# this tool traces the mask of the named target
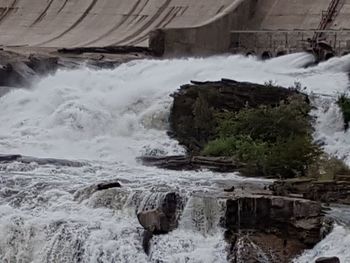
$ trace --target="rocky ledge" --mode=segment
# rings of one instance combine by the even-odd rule
[[[262,195],[238,196],[233,193],[227,193],[220,197],[213,197],[222,201],[226,207],[225,212],[220,220],[222,228],[226,229],[225,238],[228,244],[228,258],[230,262],[240,262],[243,258],[245,262],[261,262],[261,255],[267,258],[269,262],[289,262],[292,258],[318,243],[330,229],[330,223],[325,218],[321,207],[319,203],[303,199],[275,196]],[[145,229],[143,244],[145,250],[148,254],[150,247],[150,241],[153,235],[165,234],[177,228],[179,219],[182,211],[179,211],[179,204],[184,204],[180,194],[174,192],[166,194],[159,206],[149,210],[140,211],[137,215],[140,223]]]
[[[350,176],[346,175],[338,176],[337,175],[336,180],[328,180],[320,181],[313,179],[297,179],[283,180],[275,181],[270,187],[274,194],[283,196],[298,195],[302,197],[307,199],[329,203],[335,202],[350,205]]]
[[[22,47],[13,48],[7,47],[0,48],[0,88],[0,96],[7,91],[6,87],[18,87],[29,86],[36,77],[44,76],[55,72],[59,69],[64,68],[72,69],[77,68],[84,64],[89,67],[97,69],[106,68],[112,68],[120,64],[131,60],[152,57],[154,55],[152,51],[144,48],[124,46],[112,46],[108,47],[75,48],[71,49],[37,48],[38,49]]]
[[[167,169],[172,170],[193,170],[208,169],[213,171],[222,172],[230,172],[237,171],[244,168],[244,164],[239,163],[230,157],[215,157],[195,156],[177,155],[175,156],[158,157],[152,156],[143,156],[138,158],[144,165],[149,166],[155,166],[159,168]]]

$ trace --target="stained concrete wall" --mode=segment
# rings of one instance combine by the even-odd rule
[[[231,33],[232,30],[258,30],[267,29],[271,30],[288,29],[316,29],[321,21],[322,12],[328,8],[331,0],[185,0],[0,0],[0,45],[9,46],[52,47],[96,46],[117,45],[131,45],[148,46],[149,32],[153,32],[150,40],[151,46],[169,55],[206,54],[219,53],[231,51],[237,40]],[[350,0],[340,0],[336,18],[327,28],[331,29],[350,28]],[[345,33],[341,38],[345,41],[349,38]],[[297,41],[299,37],[291,37],[289,41]],[[155,34],[153,30],[160,28]],[[281,37],[278,41],[283,42]]]
[[[232,5],[224,12],[220,16],[213,19],[202,25],[184,29],[179,28],[173,29],[163,29],[164,52],[169,55],[188,54],[205,54],[236,51],[235,46],[239,41],[236,35],[227,33],[231,31],[250,30],[257,31],[266,30],[275,31],[270,33],[263,32],[252,34],[250,42],[246,42],[244,48],[246,51],[254,49],[257,53],[266,50],[273,50],[276,54],[279,50],[283,49],[289,52],[299,51],[305,47],[307,38],[312,38],[322,19],[322,12],[327,10],[332,0],[246,0],[242,1],[234,1]],[[330,22],[326,29],[330,30],[343,28],[350,29],[350,0],[340,0],[334,20]],[[348,40],[350,36],[349,32],[341,32],[335,38],[333,33],[329,34],[324,34],[326,39],[333,46],[342,51],[346,50],[350,44]],[[283,30],[287,31],[296,30],[296,32],[289,32],[286,37],[286,32],[278,32]]]
[[[0,0],[0,45],[12,46],[17,45],[48,47],[100,46],[111,45],[135,45],[146,46],[148,42],[148,33],[155,28],[164,28],[175,27],[184,28],[202,23],[218,15],[231,4],[233,0],[112,0]]]
[[[226,10],[210,20],[200,25],[186,28],[169,28],[162,30],[162,43],[157,43],[156,45],[152,45],[153,39],[150,40],[150,47],[157,50],[160,49],[164,50],[165,54],[169,56],[178,56],[190,54],[200,55],[204,55],[227,52],[229,49],[231,42],[231,29],[234,28],[244,29],[244,27],[248,22],[251,15],[251,10],[253,10],[255,0],[235,0]]]

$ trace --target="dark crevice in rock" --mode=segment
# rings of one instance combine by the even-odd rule
[[[120,188],[121,186],[122,185],[118,182],[107,182],[105,183],[101,183],[96,186],[96,190],[99,191],[105,190],[113,188]]]

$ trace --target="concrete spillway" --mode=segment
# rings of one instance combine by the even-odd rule
[[[350,0],[320,0],[314,1],[294,0],[150,0],[0,0],[0,45],[7,46],[52,47],[62,47],[124,45],[147,46],[150,34],[154,29],[159,29],[151,43],[152,47],[166,53],[181,54],[197,54],[226,52],[236,48],[242,39],[231,32],[239,30],[312,30],[319,29],[323,19],[324,25],[322,29],[332,30],[350,29]],[[283,45],[292,50],[299,43],[291,45],[291,42],[299,42],[311,37],[316,33],[310,31],[308,35],[292,34],[287,39],[284,34],[271,36],[267,39],[262,36],[250,35],[250,40],[243,44],[250,48],[262,45],[263,49],[276,49],[276,46]],[[337,3],[329,19],[324,20],[325,15],[333,1]],[[344,41],[348,39],[349,33],[336,39]],[[342,43],[342,50],[346,49],[348,44]],[[334,40],[333,46],[341,46]]]
[[[154,28],[186,27],[201,24],[221,13],[231,4],[233,0],[217,0],[195,1],[173,0],[0,0],[0,44],[8,46],[17,45],[56,47],[122,45],[137,45],[146,46],[149,32]]]

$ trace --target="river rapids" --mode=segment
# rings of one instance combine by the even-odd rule
[[[94,70],[83,67],[77,70],[60,70],[56,74],[37,80],[33,86],[12,90],[0,98],[0,154],[19,154],[40,158],[58,158],[73,161],[79,165],[46,164],[14,162],[0,165],[0,263],[34,263],[89,262],[93,263],[130,262],[227,262],[227,247],[219,221],[225,210],[224,204],[217,197],[224,187],[242,184],[262,189],[270,180],[241,178],[237,173],[224,174],[207,171],[193,172],[169,171],[143,166],[136,161],[137,157],[143,155],[163,156],[184,153],[184,149],[174,140],[167,136],[168,118],[172,99],[169,95],[191,80],[204,81],[225,78],[264,84],[270,82],[287,87],[294,86],[297,81],[310,97],[314,106],[312,113],[315,118],[315,140],[322,142],[326,151],[343,159],[350,165],[350,131],[344,132],[342,117],[336,102],[338,95],[349,91],[350,56],[335,58],[311,67],[305,67],[313,62],[313,56],[304,52],[261,61],[254,57],[228,56],[166,60],[142,60],[125,63],[112,70]],[[179,191],[184,201],[179,226],[175,231],[152,239],[150,254],[146,256],[142,247],[142,229],[134,213],[148,207],[153,207],[169,191]],[[294,263],[309,263],[321,256],[338,256],[343,263],[350,262],[350,209],[346,207],[334,207],[330,212],[337,222],[332,232],[313,249],[295,259]],[[91,185],[117,179],[124,187],[102,194],[89,192]]]

